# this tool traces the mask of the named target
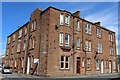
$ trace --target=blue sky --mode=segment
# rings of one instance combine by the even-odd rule
[[[43,2],[12,2],[6,3],[8,2],[3,2],[2,5],[2,43],[1,41],[0,46],[2,46],[2,50],[0,50],[0,54],[4,54],[5,52],[7,37],[10,34],[16,30],[17,30],[18,26],[22,26],[23,25],[28,21],[29,21],[31,13],[37,8],[41,8],[43,10],[50,6],[57,7],[55,8],[62,9],[72,12],[72,13],[78,10],[82,11],[81,12],[81,17],[88,20],[94,22],[99,21],[103,24],[101,25],[116,32],[117,42],[118,43],[119,41],[117,36],[118,34],[118,3],[116,2],[65,2],[49,2],[51,3]],[[117,49],[120,45],[118,45],[117,43]]]

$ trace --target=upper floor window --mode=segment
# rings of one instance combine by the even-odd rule
[[[102,53],[102,44],[98,43],[97,44],[97,51],[98,53]]]
[[[20,31],[19,29],[19,33],[18,37],[19,39],[22,35],[22,28]]]
[[[60,33],[60,34],[59,38],[60,36],[59,41],[59,45],[62,46],[63,46],[63,33]]]
[[[36,24],[37,26],[36,20],[33,20],[31,24],[31,31],[34,31],[36,28]]]
[[[102,29],[97,28],[96,31],[96,36],[100,38],[102,37],[101,30]]]
[[[77,21],[77,28],[76,26],[77,31],[80,31],[80,23],[81,22]]]
[[[9,45],[10,41],[10,37],[8,37],[7,42]]]
[[[92,47],[91,41],[86,40],[85,43],[85,50],[87,51],[91,51],[91,47]]]
[[[24,28],[24,33],[27,34],[27,27]]]
[[[20,52],[21,40],[18,40],[17,52]]]
[[[85,29],[85,33],[87,34],[91,34],[91,25],[87,23],[86,22]]]
[[[29,48],[31,49],[35,47],[35,37],[34,37],[30,39],[30,47]]]
[[[90,62],[90,58],[87,58],[87,70],[90,70],[91,63]]]
[[[66,27],[67,26],[69,26],[70,16],[66,15],[65,20]]]
[[[109,33],[109,41],[113,41],[113,37],[112,33]]]
[[[69,39],[70,35],[69,34],[65,34],[65,46],[69,46]]]
[[[61,56],[61,69],[69,69],[69,56]]]
[[[7,56],[9,53],[9,48],[7,48],[6,53]]]
[[[24,45],[23,50],[24,52],[26,48],[26,41],[24,41]]]
[[[64,23],[64,14],[60,14],[60,25],[63,25]]]
[[[80,38],[77,38],[77,49],[80,49]]]
[[[110,55],[114,55],[114,51],[113,46],[110,46],[109,51],[110,51]]]
[[[15,41],[15,34],[13,34],[13,41]]]

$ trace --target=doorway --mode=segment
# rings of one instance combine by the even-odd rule
[[[103,73],[104,68],[103,61],[102,59],[101,64],[101,73]]]
[[[28,57],[27,64],[27,74],[29,74],[30,70],[30,57]]]
[[[109,65],[109,73],[112,73],[112,66],[111,68],[112,65],[110,60]]]
[[[76,66],[76,70],[77,74],[80,74],[80,57],[77,57]]]

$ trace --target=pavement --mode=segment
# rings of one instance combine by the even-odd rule
[[[78,80],[76,79],[81,80],[83,80],[81,79],[86,80],[120,80],[118,77],[119,77],[118,74],[118,73],[104,74],[90,75],[85,75],[71,76],[56,77],[47,77],[34,75],[26,74],[19,73],[5,74],[0,73],[0,80],[2,79],[3,80],[15,80],[13,79],[17,80],[15,79],[24,80],[28,80],[26,79],[31,80],[39,80],[37,79],[46,80],[50,79],[53,80],[61,80],[65,79]]]

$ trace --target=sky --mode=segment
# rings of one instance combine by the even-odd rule
[[[59,9],[66,10],[72,13],[79,10],[80,12],[80,16],[85,19],[90,21],[95,22],[100,21],[102,25],[103,26],[115,32],[116,32],[117,51],[119,46],[120,49],[120,45],[118,45],[118,42],[120,42],[120,38],[119,40],[118,36],[120,33],[118,33],[118,3],[116,2],[2,2],[2,41],[0,41],[0,46],[2,46],[1,51],[0,49],[0,54],[5,54],[7,38],[8,34],[9,35],[13,32],[18,29],[18,26],[22,26],[23,25],[28,21],[29,21],[30,17],[32,13],[36,8],[40,8],[40,9],[44,10],[48,7],[51,6]],[[118,55],[118,52],[117,53]]]

